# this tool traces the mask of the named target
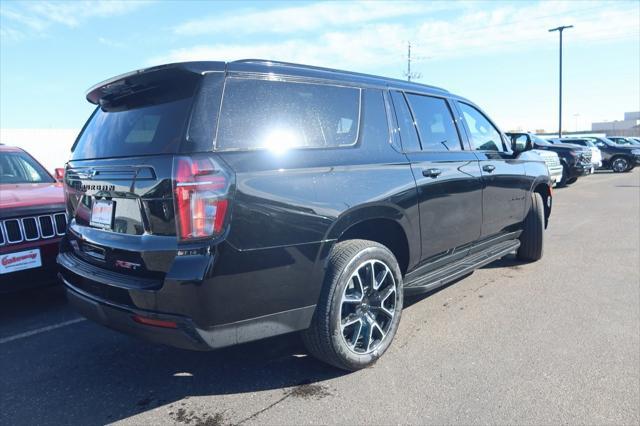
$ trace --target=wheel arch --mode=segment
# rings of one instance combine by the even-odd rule
[[[552,207],[552,190],[550,184],[550,182],[546,182],[541,180],[537,180],[534,184],[531,194],[536,193],[540,194],[543,200],[545,220],[545,228],[547,228],[550,215]]]
[[[360,208],[348,211],[339,217],[329,230],[326,239],[335,242],[351,239],[363,239],[377,242],[389,248],[395,256],[404,275],[410,267],[418,262],[421,250],[419,226],[419,217],[414,218],[415,223],[408,218],[397,206],[379,205]]]

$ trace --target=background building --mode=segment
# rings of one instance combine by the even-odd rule
[[[635,111],[633,112],[624,112],[624,120],[617,121],[593,122],[591,129],[593,132],[606,133],[607,136],[611,135],[628,136],[640,136],[640,111]]]

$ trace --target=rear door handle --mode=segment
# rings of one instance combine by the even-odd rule
[[[442,170],[435,168],[431,168],[427,169],[423,169],[422,172],[423,176],[428,177],[435,178],[441,174],[442,172]]]
[[[482,170],[486,172],[491,173],[495,170],[496,167],[494,165],[488,164],[489,165],[484,165],[482,168]]]

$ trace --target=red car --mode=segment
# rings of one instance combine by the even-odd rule
[[[56,283],[56,259],[60,237],[65,233],[67,224],[62,183],[58,182],[45,168],[21,148],[0,145],[0,293],[31,287]]]

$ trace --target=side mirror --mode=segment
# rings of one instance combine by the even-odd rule
[[[514,153],[514,154],[518,154],[522,152],[527,151],[532,149],[532,144],[529,138],[521,136],[516,138],[512,139],[512,149]]]
[[[56,168],[55,171],[55,179],[58,181],[62,182],[64,178],[64,168]]]

